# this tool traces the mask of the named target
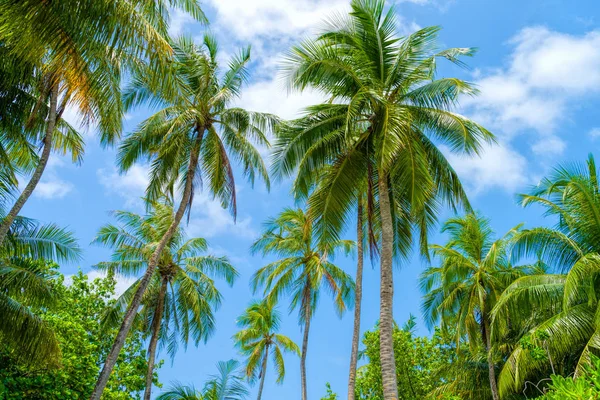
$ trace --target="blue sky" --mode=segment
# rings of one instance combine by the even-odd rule
[[[497,135],[499,144],[486,150],[481,158],[449,157],[461,177],[476,209],[492,219],[492,224],[499,234],[521,222],[529,226],[550,223],[541,218],[539,209],[522,209],[516,205],[515,194],[534,184],[557,163],[582,160],[600,144],[600,122],[597,111],[600,104],[600,22],[597,18],[600,5],[594,0],[563,0],[406,0],[396,2],[400,34],[431,25],[441,25],[440,45],[444,47],[478,47],[480,52],[469,62],[471,69],[466,71],[440,62],[440,76],[454,75],[476,83],[481,91],[480,97],[463,101],[460,111],[483,124]],[[215,362],[237,357],[230,338],[236,330],[235,321],[252,297],[248,282],[252,272],[269,261],[249,255],[248,249],[265,219],[293,203],[289,193],[289,182],[276,183],[269,194],[260,183],[253,189],[238,176],[238,224],[209,197],[200,193],[196,197],[188,230],[189,234],[208,238],[213,255],[227,255],[242,274],[233,289],[221,285],[225,301],[217,314],[217,331],[207,344],[179,352],[172,366],[168,359],[160,371],[161,381],[166,385],[175,380],[200,386],[215,369]],[[277,67],[282,54],[292,44],[309,35],[325,16],[347,9],[346,0],[207,0],[202,4],[212,23],[210,29],[219,39],[223,55],[231,54],[242,45],[253,44],[252,78],[238,103],[249,109],[272,112],[287,118],[295,116],[302,107],[320,101],[318,93],[288,94],[278,78]],[[146,167],[137,165],[126,175],[119,175],[114,168],[115,152],[99,147],[92,127],[86,131],[86,155],[83,165],[77,166],[54,156],[41,183],[23,214],[48,222],[55,222],[74,231],[84,249],[84,260],[78,265],[64,265],[62,271],[71,275],[79,268],[93,276],[99,276],[90,266],[109,257],[109,250],[88,245],[99,227],[109,220],[108,211],[122,208],[143,213],[141,198],[147,182]],[[311,328],[308,355],[309,398],[317,399],[324,394],[326,381],[344,398],[345,394],[353,314],[337,319],[327,297],[323,296]],[[424,265],[416,258],[397,268],[395,278],[395,319],[402,324],[412,312],[420,318],[417,278]],[[269,372],[264,399],[299,398],[299,359],[291,356],[286,359],[287,375],[283,386],[275,386],[273,374]],[[368,267],[365,276],[363,330],[373,327],[378,315],[378,269]],[[181,13],[174,13],[171,23],[171,33],[201,36],[204,29]],[[295,314],[285,318],[282,331],[300,343],[302,337]],[[149,113],[141,109],[127,115],[124,130],[129,131]],[[337,263],[353,275],[355,260],[338,258]],[[65,117],[76,122],[77,116],[70,111]],[[418,333],[427,334],[427,329],[420,323]],[[441,242],[443,237],[434,234],[432,242]],[[281,310],[285,315],[288,306],[282,303]],[[128,283],[122,278],[120,288]]]

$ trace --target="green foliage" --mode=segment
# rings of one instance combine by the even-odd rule
[[[265,224],[265,230],[252,246],[252,252],[266,255],[273,254],[282,258],[257,270],[252,277],[252,284],[254,291],[264,287],[264,293],[270,302],[276,302],[284,295],[291,296],[290,311],[298,309],[300,322],[303,324],[310,320],[317,306],[319,297],[324,288],[333,298],[336,312],[341,316],[353,301],[354,283],[350,275],[328,260],[338,252],[349,253],[353,248],[354,242],[346,240],[333,239],[317,242],[313,230],[313,221],[309,214],[300,209],[292,209],[288,208]]]
[[[583,374],[575,378],[571,377],[565,377],[558,375],[552,375],[552,382],[549,386],[550,391],[543,396],[537,398],[536,400],[596,400],[600,399],[600,360],[597,356],[592,356],[590,365],[586,367]]]
[[[114,302],[116,280],[111,276],[90,282],[85,274],[78,272],[67,287],[64,283],[64,278],[59,274],[52,283],[52,288],[56,295],[57,300],[51,308],[36,309],[37,313],[54,330],[62,355],[59,368],[47,368],[43,366],[23,364],[13,354],[5,349],[0,354],[0,381],[3,392],[0,396],[2,400],[31,398],[36,399],[86,399],[90,395],[100,368],[100,363],[110,348],[116,331],[112,330],[104,332],[100,330],[100,318],[106,306]],[[134,331],[130,335],[120,356],[103,398],[119,400],[140,398],[139,393],[144,387],[144,378],[147,367],[141,331]]]
[[[171,41],[173,55],[169,63],[158,65],[151,62],[138,64],[124,95],[124,104],[127,110],[144,105],[160,109],[141,123],[119,146],[118,163],[122,170],[128,170],[137,162],[151,161],[150,178],[147,194],[149,200],[156,201],[166,193],[173,193],[178,184],[182,189],[189,178],[185,171],[192,172],[192,177],[202,176],[202,180],[194,178],[193,183],[199,191],[201,181],[204,189],[218,200],[236,216],[236,189],[232,161],[238,161],[244,174],[253,185],[257,175],[269,186],[267,169],[255,145],[269,147],[267,135],[278,121],[277,117],[269,114],[252,112],[231,105],[240,96],[242,87],[248,79],[248,64],[250,60],[250,48],[245,48],[231,58],[227,68],[220,69],[217,43],[213,36],[205,34],[200,45],[189,37],[180,37]],[[193,195],[188,200],[187,206],[191,205]]]
[[[339,396],[335,393],[333,391],[329,382],[327,382],[326,385],[326,392],[327,390],[325,397],[322,397],[321,400],[338,400],[339,398]]]
[[[56,364],[60,351],[54,334],[48,324],[32,311],[31,307],[49,307],[55,304],[56,296],[51,281],[56,271],[50,268],[45,260],[60,261],[74,261],[79,259],[81,250],[71,233],[52,224],[42,225],[36,221],[18,216],[11,225],[6,239],[0,247],[0,320],[0,335],[5,347],[16,351],[21,359],[33,363],[52,365]]]
[[[525,229],[514,236],[513,256],[531,256],[538,257],[555,271],[567,273],[520,277],[506,289],[491,314],[498,342],[518,341],[524,336],[531,336],[535,346],[542,348],[546,356],[538,349],[532,348],[527,338],[518,346],[508,346],[510,352],[498,378],[499,390],[505,394],[521,392],[526,381],[537,382],[555,372],[566,376],[572,373],[581,374],[584,367],[589,364],[591,355],[596,353],[600,347],[600,331],[597,324],[600,269],[599,241],[600,235],[600,188],[597,177],[598,173],[594,158],[591,154],[587,162],[557,167],[549,177],[545,178],[527,194],[521,196],[523,206],[535,204],[542,206],[548,215],[555,217],[557,222],[553,228],[539,228]]]
[[[300,355],[300,348],[288,337],[278,333],[281,319],[280,314],[272,303],[265,300],[259,302],[254,300],[237,321],[238,326],[242,328],[233,338],[236,345],[247,358],[245,364],[245,375],[251,382],[265,375],[269,353],[276,369],[277,375],[277,383],[282,383],[285,376],[285,366],[283,354],[288,352]]]
[[[215,332],[215,319],[214,312],[221,306],[222,296],[214,280],[221,279],[231,287],[239,274],[226,257],[218,257],[206,254],[209,245],[204,238],[188,238],[182,228],[178,227],[162,253],[156,270],[142,299],[142,305],[137,317],[140,328],[148,336],[152,334],[152,328],[156,315],[158,299],[162,292],[164,306],[160,321],[159,343],[166,348],[170,356],[174,357],[180,342],[186,347],[190,340],[197,346],[200,342],[205,341]],[[93,242],[113,249],[112,260],[100,263],[95,266],[101,270],[115,272],[124,276],[137,277],[140,272],[146,270],[150,258],[157,244],[174,220],[174,211],[170,201],[161,198],[162,202],[149,202],[149,213],[144,216],[125,211],[115,211],[113,214],[119,223],[105,225],[99,231]],[[120,323],[123,315],[137,289],[142,278],[139,278],[109,307],[103,317],[103,325],[117,327]],[[167,283],[168,290],[160,285],[164,279]]]
[[[221,361],[217,363],[218,374],[211,376],[201,391],[192,386],[182,385],[177,383],[171,386],[168,390],[157,397],[157,400],[242,400],[246,399],[249,393],[247,388],[244,384],[244,374],[240,372],[240,363],[235,360],[230,360],[225,362]]]
[[[456,356],[456,351],[452,344],[450,337],[437,330],[432,338],[416,336],[409,330],[400,329],[396,327],[393,334],[399,399],[423,399],[435,388],[448,380],[441,373],[446,364],[454,362]],[[365,348],[362,352],[362,356],[368,358],[368,363],[358,369],[356,388],[357,400],[383,400],[383,393],[380,362],[380,346],[379,329],[375,329],[364,334],[363,341]]]

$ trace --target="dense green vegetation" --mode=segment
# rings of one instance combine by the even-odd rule
[[[110,348],[115,334],[115,329],[102,330],[100,325],[106,309],[116,302],[114,298],[115,280],[112,276],[106,278],[89,281],[87,276],[80,272],[72,277],[72,282],[65,286],[64,278],[56,269],[56,265],[43,263],[38,266],[33,266],[27,270],[46,275],[48,286],[55,297],[53,306],[47,310],[35,306],[31,308],[53,332],[60,350],[60,366],[31,363],[19,356],[19,352],[4,349],[0,356],[0,399],[72,399],[89,397],[92,391],[103,359]],[[146,354],[142,331],[136,329],[129,337],[119,358],[106,390],[106,397],[113,399],[126,399],[135,398],[145,387],[145,377],[147,366]],[[153,383],[158,384],[157,375],[153,374]]]
[[[248,397],[248,384],[258,384],[258,400],[267,390],[266,369],[276,370],[276,383],[284,384],[286,363],[300,360],[301,400],[307,400],[310,374],[306,367],[311,322],[322,297],[328,296],[340,317],[354,307],[354,333],[349,347],[348,399],[493,399],[600,399],[600,185],[594,157],[584,163],[558,167],[519,199],[522,206],[541,205],[552,228],[519,226],[498,237],[489,220],[473,211],[460,180],[439,146],[457,154],[473,155],[496,140],[490,131],[456,112],[459,99],[478,94],[474,86],[458,78],[437,78],[437,64],[444,59],[459,66],[475,52],[468,48],[437,49],[439,27],[428,27],[400,38],[394,9],[381,0],[352,0],[349,15],[330,20],[326,30],[291,48],[284,61],[283,74],[290,89],[321,91],[328,101],[308,107],[300,118],[287,122],[274,115],[234,107],[249,77],[250,48],[243,48],[223,66],[216,39],[207,33],[201,40],[168,36],[168,13],[173,7],[204,23],[208,23],[196,0],[0,1],[0,399],[150,399],[161,369],[156,350],[163,347],[173,359],[182,345],[206,343],[215,332],[215,312],[224,300],[217,285],[234,285],[239,273],[226,257],[209,254],[206,239],[186,236],[182,222],[201,190],[219,200],[235,219],[237,212],[236,176],[240,174],[249,181],[292,178],[292,196],[300,206],[275,212],[249,251],[276,260],[256,270],[249,282],[257,298],[241,313],[232,343],[244,361],[223,361],[201,389],[173,382],[158,399],[238,400]],[[81,249],[71,233],[52,224],[44,225],[20,215],[55,153],[68,155],[79,164],[86,148],[80,133],[62,118],[68,107],[78,111],[86,123],[96,125],[102,145],[118,147],[117,168],[124,173],[140,162],[150,164],[145,215],[115,210],[115,223],[101,227],[93,243],[111,248],[113,257],[94,266],[108,275],[91,283],[81,271],[66,283],[58,264],[81,260]],[[412,317],[401,329],[393,319],[394,264],[407,260],[416,251],[429,263],[421,277],[423,315],[432,333],[429,337],[416,336]],[[361,333],[362,271],[366,255],[380,270],[380,313],[374,329]],[[304,338],[297,345],[281,329],[280,304],[295,312]],[[145,105],[155,112],[130,132],[122,132],[124,113]],[[431,244],[428,239],[444,206],[456,213],[441,226],[447,243]],[[358,254],[355,277],[336,264],[336,257],[346,257]],[[115,273],[137,278],[123,293],[115,293]],[[261,156],[273,136],[270,170]],[[324,399],[340,399],[329,385]]]

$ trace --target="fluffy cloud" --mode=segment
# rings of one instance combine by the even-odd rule
[[[591,139],[596,140],[600,138],[600,128],[598,127],[594,127],[596,128],[592,128],[588,133],[588,135]]]
[[[449,161],[466,185],[466,188],[469,194],[476,195],[491,188],[497,188],[502,189],[511,193],[525,184],[530,183],[526,175],[527,165],[526,159],[520,154],[514,150],[503,145],[495,145],[493,146],[486,146],[479,157],[466,157],[450,153],[446,147],[442,149]]]
[[[252,220],[250,216],[239,216],[235,222],[229,211],[223,208],[218,200],[216,200],[202,192],[195,195],[190,220],[186,227],[187,232],[191,236],[210,238],[222,235],[227,235],[245,238],[254,238],[257,234],[252,225]]]
[[[190,235],[208,238],[226,234],[241,237],[254,237],[257,233],[252,229],[250,216],[238,216],[237,224],[228,211],[223,209],[219,201],[214,199],[202,191],[197,191],[194,198],[190,221],[185,227]],[[108,169],[101,169],[97,171],[99,180],[109,194],[117,195],[125,201],[125,206],[135,208],[139,211],[143,210],[144,204],[142,200],[149,181],[148,167],[140,165],[135,165],[125,174],[119,174],[116,168]]]
[[[116,280],[115,293],[113,297],[116,298],[122,294],[136,281],[136,277],[127,277],[117,274],[115,276]],[[92,270],[86,273],[90,282],[97,278],[103,279],[107,276],[106,272],[97,270]],[[72,284],[73,274],[69,275],[65,275],[64,284],[69,287]]]
[[[600,90],[600,32],[595,31],[581,36],[575,36],[553,31],[543,27],[531,27],[523,29],[508,42],[515,47],[506,68],[495,70],[484,74],[476,73],[476,81],[481,92],[479,96],[466,102],[465,105],[474,109],[474,114],[492,127],[501,129],[509,138],[524,130],[533,130],[542,135],[552,135],[558,125],[568,114],[568,104],[580,97]],[[563,149],[558,143],[558,138],[549,136],[555,151]]]
[[[283,118],[288,119],[298,117],[301,110],[310,105],[317,104],[324,100],[325,96],[319,92],[307,90],[301,93],[295,91],[289,92],[285,87],[284,83],[279,79],[273,79],[254,82],[243,90],[241,98],[238,101],[239,105],[249,110],[273,113]]]
[[[248,40],[258,37],[266,37],[274,40],[296,37],[305,33],[324,17],[333,13],[348,9],[348,2],[344,0],[253,0],[210,0],[206,1],[216,10],[216,24],[228,27],[232,34],[241,39]]]
[[[72,191],[73,187],[72,184],[61,179],[56,176],[51,176],[39,182],[35,189],[34,194],[37,197],[44,199],[58,199],[62,198]]]
[[[46,200],[59,199],[64,197],[74,189],[74,185],[71,183],[61,178],[59,174],[60,170],[69,165],[58,156],[54,155],[49,158],[49,160],[41,180],[37,185],[32,196]],[[21,190],[24,188],[28,181],[28,177],[27,180],[20,181],[19,184]]]
[[[108,169],[99,169],[97,173],[99,180],[109,194],[115,194],[124,199],[127,207],[136,207],[140,208],[142,204],[141,198],[143,197],[149,181],[147,166],[135,165],[125,174],[120,174],[115,167]]]
[[[525,158],[514,150],[512,144],[522,132],[530,135],[530,152],[539,157],[550,157],[562,154],[567,146],[557,133],[558,128],[563,121],[569,117],[569,107],[584,98],[600,91],[600,32],[596,31],[578,36],[552,31],[544,27],[530,27],[522,30],[507,43],[514,47],[505,67],[484,72],[475,71],[475,80],[480,90],[480,95],[463,102],[464,111],[474,119],[496,133],[503,146],[489,149],[481,159],[462,160],[455,157],[451,160],[465,176],[465,180],[476,191],[499,186],[511,191],[526,181],[524,171],[527,164]],[[590,137],[600,137],[600,130],[591,130]]]

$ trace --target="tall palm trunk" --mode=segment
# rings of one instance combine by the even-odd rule
[[[262,363],[261,372],[260,384],[259,386],[257,400],[261,400],[264,385],[267,367],[267,362],[269,351],[269,344],[266,344],[265,349],[265,353],[264,358]]]
[[[152,333],[148,351],[148,365],[146,379],[146,386],[144,396],[144,400],[150,400],[151,396],[154,364],[155,365],[156,350],[162,322],[164,307],[164,302],[167,289],[168,279],[166,276],[161,279],[161,285],[158,298],[157,306],[153,317],[152,326]]]
[[[310,325],[311,316],[310,307],[310,301],[307,301],[305,307],[306,307],[305,312],[306,315],[305,322],[303,338],[301,360],[301,380],[302,400],[307,400],[307,390],[306,367],[306,360],[308,341]]]
[[[106,385],[130,330],[135,316],[141,303],[142,297],[145,292],[159,260],[160,255],[174,234],[180,223],[183,217],[190,200],[192,193],[193,180],[196,172],[204,129],[198,129],[196,133],[197,135],[190,156],[185,185],[181,201],[176,213],[173,221],[163,236],[151,257],[146,271],[127,310],[110,352],[106,359],[92,394],[89,400],[99,400]]]
[[[353,333],[351,349],[351,354],[350,369],[348,385],[348,400],[355,400],[355,395],[356,375],[358,351],[360,335],[361,310],[362,294],[362,286],[363,264],[364,259],[363,252],[363,216],[362,199],[359,198],[357,214],[357,253],[358,258],[355,285],[355,303],[354,318]]]
[[[394,231],[390,201],[390,196],[387,179],[387,174],[382,172],[379,176],[378,184],[379,188],[379,202],[382,234],[381,241],[380,274],[380,355],[384,400],[398,400],[398,393],[393,341],[393,251]]]
[[[500,399],[498,391],[495,370],[495,366],[493,361],[493,357],[491,349],[491,339],[490,334],[489,323],[486,312],[482,313],[481,326],[483,339],[486,349],[487,355],[488,371],[489,377],[490,387],[492,394],[493,400],[498,400]]]
[[[46,126],[46,132],[43,141],[43,149],[37,166],[33,174],[25,188],[9,212],[0,225],[0,244],[3,243],[13,222],[18,215],[22,208],[30,197],[40,180],[46,167],[52,149],[53,137],[57,120],[58,85],[54,83],[50,90],[50,104]]]

